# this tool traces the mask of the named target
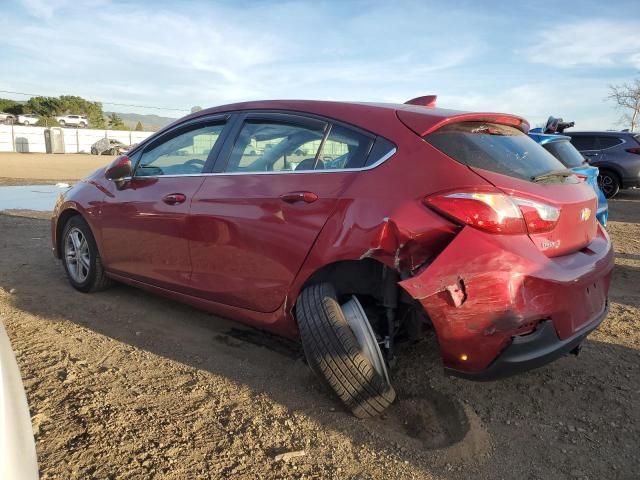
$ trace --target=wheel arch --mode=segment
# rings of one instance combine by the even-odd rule
[[[382,273],[386,265],[377,259],[369,258],[362,259],[348,259],[338,260],[321,266],[309,274],[296,291],[291,306],[293,308],[301,292],[310,285],[326,282],[332,283],[338,294],[349,293],[365,295],[378,296],[382,296]]]
[[[604,170],[609,171],[615,174],[620,182],[621,184],[623,178],[622,169],[617,165],[613,163],[607,162],[600,162],[597,164],[592,165],[595,166],[601,171]]]
[[[64,210],[58,214],[55,226],[55,245],[58,258],[62,258],[62,236],[65,226],[72,217],[79,216],[83,215],[76,209],[72,207],[69,207]]]

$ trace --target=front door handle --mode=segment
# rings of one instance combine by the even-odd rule
[[[173,205],[180,204],[186,201],[186,197],[184,194],[180,193],[172,193],[174,194],[169,194],[164,197],[163,197],[162,201],[167,204],[169,205]]]
[[[318,195],[312,192],[304,191],[300,191],[296,192],[291,192],[284,194],[280,196],[281,200],[282,200],[288,203],[294,203],[299,202],[312,203],[319,199]]]

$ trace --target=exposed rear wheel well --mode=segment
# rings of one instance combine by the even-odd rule
[[[334,287],[338,295],[350,294],[363,295],[367,295],[381,299],[383,294],[382,283],[383,270],[385,269],[385,265],[373,259],[364,259],[362,260],[355,260],[341,261],[330,264],[324,266],[309,277],[303,286],[301,291],[311,285],[327,282],[331,283]]]
[[[422,306],[405,292],[398,284],[400,277],[397,271],[374,259],[369,258],[360,260],[341,261],[326,265],[311,275],[302,287],[301,292],[310,286],[325,283],[331,284],[335,289],[337,296],[341,303],[347,300],[352,295],[356,295],[362,303],[371,324],[375,331],[383,337],[390,336],[392,340],[398,333],[404,338],[415,340],[421,337],[423,333],[423,325],[431,323]]]

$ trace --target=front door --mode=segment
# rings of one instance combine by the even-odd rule
[[[103,258],[107,270],[162,287],[185,291],[189,286],[191,271],[187,225],[190,206],[195,194],[205,178],[202,174],[213,161],[217,142],[224,127],[224,120],[214,119],[176,128],[151,143],[135,156],[134,160],[136,164],[133,178],[119,189],[113,182],[107,185],[108,192],[102,207],[101,222]]]
[[[344,169],[363,164],[373,140],[368,135],[320,120],[281,114],[247,115],[237,128],[235,143],[225,145],[224,163],[219,172],[207,177],[192,202],[190,219],[192,236],[190,246],[193,267],[192,284],[196,294],[213,301],[261,312],[272,312],[282,304],[289,288],[319,233],[334,210],[345,188],[353,181],[355,173]]]

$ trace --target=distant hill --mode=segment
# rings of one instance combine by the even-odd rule
[[[115,112],[122,119],[126,126],[132,129],[134,129],[138,121],[141,122],[145,131],[156,131],[176,120],[176,118],[164,117],[152,114],[147,115],[131,113],[123,113]],[[114,113],[114,112],[108,112],[104,111],[105,118]]]

